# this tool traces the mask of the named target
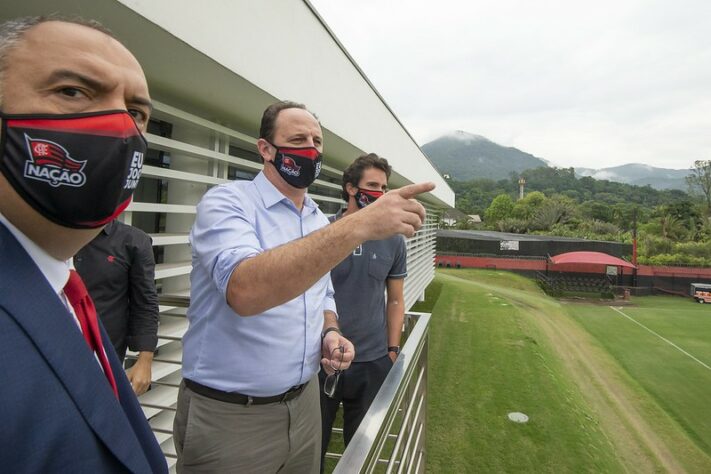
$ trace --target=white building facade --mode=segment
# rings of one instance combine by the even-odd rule
[[[147,137],[150,148],[134,201],[121,218],[151,234],[157,259],[156,282],[161,294],[189,296],[190,250],[187,237],[195,216],[196,205],[209,187],[235,179],[252,179],[263,167],[255,148],[261,114],[268,105],[278,100],[292,100],[306,104],[320,119],[324,133],[324,165],[321,177],[308,191],[326,214],[333,214],[340,206],[340,172],[359,155],[372,151],[388,159],[393,167],[392,188],[415,182],[434,181],[438,188],[420,199],[429,211],[425,226],[408,243],[408,276],[405,287],[407,309],[419,299],[434,275],[435,233],[439,211],[454,206],[454,193],[436,171],[403,126],[307,0],[210,0],[203,2],[180,0],[26,0],[2,6],[0,21],[19,16],[57,14],[100,20],[135,54],[145,70],[155,108]],[[185,309],[162,305],[159,346],[153,369],[153,389],[141,397],[141,404],[172,466],[175,455],[171,437],[174,405],[180,380],[181,338],[186,328]]]

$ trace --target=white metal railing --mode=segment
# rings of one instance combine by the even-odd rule
[[[338,474],[382,472],[389,473],[420,473],[425,471],[426,449],[427,364],[429,322],[431,314],[410,312],[406,316],[405,330],[407,339],[391,370],[346,450],[342,455],[329,453],[328,457],[341,457],[333,473]]]

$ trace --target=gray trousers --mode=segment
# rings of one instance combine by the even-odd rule
[[[178,457],[176,468],[178,473],[313,473],[319,472],[321,442],[321,428],[318,379],[314,377],[298,397],[285,403],[247,406],[219,401],[197,394],[181,383],[179,391],[174,427],[174,441]]]

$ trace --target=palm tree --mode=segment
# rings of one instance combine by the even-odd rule
[[[664,213],[659,219],[661,227],[662,236],[667,239],[677,238],[681,236],[684,232],[685,228],[679,218],[670,214]]]
[[[705,199],[707,208],[707,213],[711,214],[711,160],[696,160],[690,174],[686,179],[687,183],[692,191],[699,188]]]

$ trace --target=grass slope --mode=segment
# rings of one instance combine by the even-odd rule
[[[432,312],[429,353],[428,472],[711,472],[711,425],[708,407],[711,397],[711,371],[605,305],[563,304],[542,294],[529,279],[500,271],[440,269],[427,294],[427,300],[412,310]],[[623,308],[623,312],[710,365],[711,311],[679,298],[635,298],[635,306]],[[521,426],[507,420],[506,413],[519,410],[530,416],[530,423]]]
[[[688,436],[707,457],[711,457],[711,367],[711,309],[676,297],[649,297],[633,299],[636,307],[619,308],[622,312],[657,334],[651,333],[610,308],[571,305],[569,311],[583,327],[596,337],[600,343],[620,364],[625,370],[647,393],[651,394],[658,405],[681,426]],[[669,342],[674,344],[698,360],[693,359],[673,346]],[[699,458],[699,454],[692,452],[683,457]],[[700,470],[711,466],[707,464],[696,466]],[[688,469],[697,470],[691,464]]]
[[[440,271],[433,285],[435,291],[441,292],[432,310],[429,353],[428,472],[620,472],[624,470],[577,387],[566,375],[546,336],[526,312],[497,293],[496,288],[517,291],[541,302],[546,300],[528,280],[513,275],[494,272],[479,273],[491,290],[454,276],[473,276],[475,272],[461,271]],[[521,411],[531,417],[528,424],[517,424],[507,420],[507,413]],[[427,311],[428,307],[418,306],[414,310]]]

